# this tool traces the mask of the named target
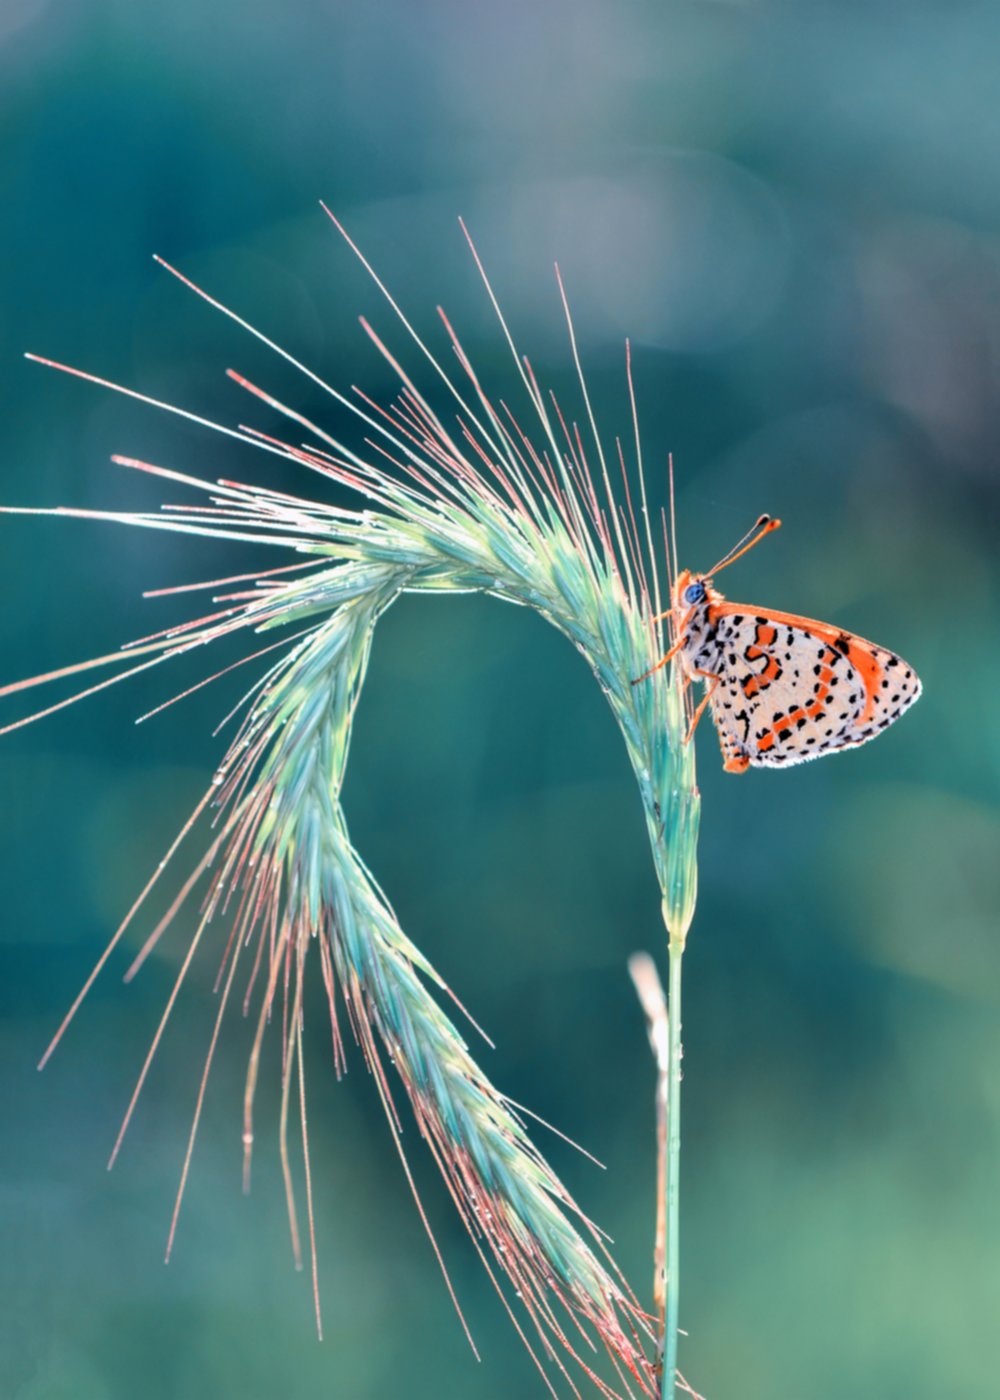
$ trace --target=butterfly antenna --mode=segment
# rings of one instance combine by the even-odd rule
[[[768,534],[779,528],[781,524],[780,519],[772,518],[766,514],[762,514],[755,524],[740,540],[711,570],[707,571],[706,577],[712,577],[746,553]]]

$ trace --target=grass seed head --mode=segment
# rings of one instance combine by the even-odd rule
[[[604,1253],[600,1238],[531,1141],[521,1114],[485,1076],[440,1000],[451,992],[407,936],[349,837],[340,799],[355,714],[376,623],[399,594],[481,591],[534,608],[580,650],[611,705],[639,785],[669,937],[682,945],[694,910],[699,802],[680,679],[665,670],[631,685],[664,650],[657,551],[653,547],[637,427],[633,469],[643,526],[638,525],[624,456],[619,448],[620,486],[614,486],[580,369],[586,436],[543,396],[529,365],[513,353],[532,424],[526,431],[507,407],[490,399],[444,317],[464,378],[453,383],[400,312],[400,320],[454,400],[459,428],[447,428],[389,351],[365,326],[401,379],[401,396],[387,407],[332,389],[242,319],[182,277],[189,287],[320,384],[340,407],[363,419],[372,450],[364,456],[240,376],[233,379],[308,436],[305,446],[250,429],[228,428],[166,404],[162,407],[342,484],[355,495],[355,508],[332,507],[282,491],[204,480],[124,457],[120,463],[200,492],[206,504],[151,512],[56,512],[216,538],[264,541],[294,560],[236,581],[246,584],[221,610],[58,676],[109,665],[113,673],[81,696],[234,632],[266,632],[280,652],[247,693],[242,722],[209,788],[169,855],[200,819],[213,816],[209,845],[135,962],[144,962],[185,900],[201,895],[200,919],[129,1108],[123,1132],[195,950],[215,916],[230,922],[217,973],[221,995],[171,1227],[172,1245],[212,1057],[234,984],[257,1020],[244,1097],[245,1180],[249,1181],[254,1137],[253,1109],[264,1038],[277,1039],[282,1095],[280,1147],[295,1249],[300,1229],[289,1146],[289,1119],[298,1116],[317,1315],[319,1298],[302,1048],[306,964],[317,965],[327,993],[335,1068],[344,1068],[343,1017],[363,1052],[402,1158],[390,1063],[471,1238],[550,1387],[548,1363],[574,1388],[566,1363],[572,1357],[605,1395],[657,1392],[649,1319]],[[580,1334],[600,1341],[615,1363],[615,1383],[600,1378],[581,1354]],[[140,898],[95,969],[95,977],[142,903]],[[518,1319],[524,1311],[537,1332],[536,1351]],[[574,358],[577,344],[563,295]]]

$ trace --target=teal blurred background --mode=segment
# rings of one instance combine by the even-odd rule
[[[336,384],[392,389],[355,320],[363,312],[388,332],[389,313],[317,207],[322,196],[342,215],[419,327],[441,344],[433,307],[443,301],[493,392],[516,395],[510,364],[455,222],[468,219],[523,350],[578,414],[551,264],[561,260],[601,425],[628,432],[622,341],[631,335],[646,457],[657,502],[676,454],[683,561],[706,569],[764,509],[786,525],[726,580],[731,596],[830,619],[899,650],[924,677],[925,699],[876,746],[788,772],[724,776],[709,724],[698,736],[704,806],[700,902],[686,964],[682,1367],[709,1400],[993,1398],[998,1392],[1000,1067],[997,376],[1000,359],[1000,133],[995,92],[1000,13],[995,5],[674,3],[307,4],[6,0],[0,11],[2,498],[7,504],[151,508],[159,491],[109,465],[113,450],[213,476],[235,474],[304,490],[288,467],[18,358],[28,348],[223,419],[271,425],[222,375],[228,364],[341,425],[290,372],[153,265],[154,251],[177,263]],[[197,963],[113,1175],[103,1165],[186,941],[181,925],[130,988],[117,956],[42,1078],[33,1067],[90,966],[198,796],[220,750],[209,732],[239,693],[237,675],[136,729],[131,720],[204,672],[158,672],[0,741],[0,848],[3,852],[1,1394],[19,1399],[505,1397],[543,1393],[416,1140],[416,1175],[484,1358],[477,1366],[464,1344],[358,1056],[346,1083],[334,1085],[325,1036],[315,1031],[308,1061],[326,1342],[315,1341],[307,1278],[293,1273],[274,1142],[275,1076],[263,1086],[256,1191],[240,1197],[240,1105],[248,1035],[234,1019],[216,1067],[174,1259],[165,1270],[161,1251],[211,1022],[212,955]],[[481,598],[408,599],[381,625],[357,725],[346,802],[354,836],[413,936],[499,1043],[485,1065],[501,1087],[582,1141],[608,1165],[602,1174],[553,1138],[542,1145],[648,1298],[654,1182],[651,1059],[624,965],[633,948],[661,949],[662,926],[638,802],[611,715],[577,654],[534,616]],[[141,590],[238,571],[260,555],[100,524],[12,517],[0,521],[0,681],[84,659],[185,615],[184,599],[141,601]]]

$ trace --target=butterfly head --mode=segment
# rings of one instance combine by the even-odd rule
[[[714,592],[710,586],[710,576],[693,573],[689,570],[682,570],[678,576],[674,588],[672,603],[675,614],[682,615],[691,609],[705,602]]]

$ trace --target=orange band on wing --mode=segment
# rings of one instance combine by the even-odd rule
[[[866,705],[856,722],[860,725],[867,723],[873,715],[883,676],[883,669],[876,655],[874,646],[863,639],[834,626],[817,620],[751,605],[723,600],[712,604],[709,615],[713,622],[722,617],[734,615],[764,615],[769,623],[787,626],[804,631],[834,648],[839,654],[844,654],[861,677],[866,692]],[[760,624],[758,624],[758,640],[760,640]]]
[[[836,663],[837,652],[829,646],[820,659],[820,672],[816,691],[808,703],[795,709],[784,716],[768,730],[759,736],[756,742],[758,753],[765,753],[774,747],[778,734],[796,727],[805,722],[818,719],[822,714],[823,706],[829,694],[833,676],[832,666]]]
[[[776,658],[765,651],[763,647],[773,644],[777,637],[777,630],[769,625],[758,623],[756,630],[756,641],[745,648],[744,656],[750,662],[766,657],[766,664],[761,672],[747,676],[741,684],[746,698],[751,698],[781,677],[782,669]]]

